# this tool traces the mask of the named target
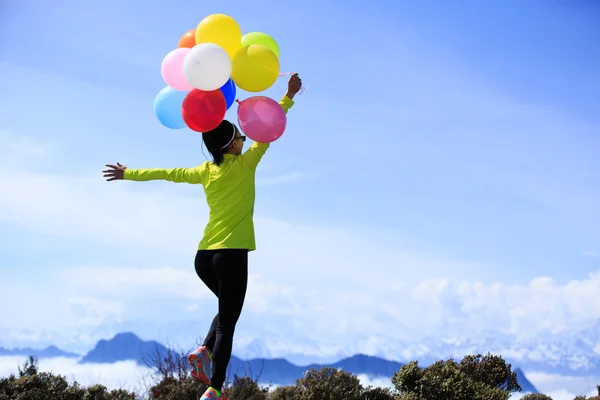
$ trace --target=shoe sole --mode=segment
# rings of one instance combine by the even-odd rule
[[[193,353],[188,356],[188,360],[189,364],[192,368],[192,378],[196,381],[210,386],[210,381],[200,366],[201,365],[201,361],[197,353]]]

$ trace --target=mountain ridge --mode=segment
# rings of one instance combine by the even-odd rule
[[[82,356],[76,353],[65,351],[56,346],[52,345],[46,347],[42,349],[34,349],[29,347],[23,348],[17,348],[11,349],[0,347],[0,356],[23,356],[21,355],[30,356],[34,356],[38,358],[52,358],[59,357],[74,358],[78,358]]]
[[[374,332],[367,334],[306,335],[288,331],[284,327],[266,330],[265,326],[274,326],[274,322],[259,323],[247,318],[236,332],[236,345],[233,353],[241,359],[262,358],[268,359],[283,358],[297,365],[307,365],[314,362],[323,363],[333,363],[356,354],[367,354],[404,363],[414,360],[425,366],[441,359],[459,359],[468,354],[490,353],[502,356],[506,361],[527,371],[568,377],[600,379],[600,320],[584,328],[536,334],[520,334],[492,329],[471,330],[464,332],[452,331],[421,335]],[[11,331],[0,329],[0,337],[7,337],[6,347],[30,347],[56,345],[61,348],[84,355],[91,350],[101,338],[109,338],[120,332],[134,332],[145,339],[155,339],[185,348],[198,340],[198,322],[194,320],[175,320],[166,325],[155,321],[132,319],[113,324],[99,326],[91,331],[87,328],[66,332],[48,332],[43,339],[27,339],[28,331]]]
[[[248,375],[266,384],[289,385],[294,384],[296,380],[302,376],[304,372],[312,368],[319,369],[325,367],[337,368],[356,375],[363,375],[373,378],[390,378],[402,367],[402,363],[364,354],[356,354],[331,363],[314,363],[303,366],[294,364],[284,358],[252,358],[244,360],[239,357],[232,355],[228,370],[229,374]],[[168,351],[167,347],[157,341],[152,340],[144,341],[132,332],[124,332],[116,335],[111,339],[98,341],[97,345],[78,361],[83,364],[90,363],[112,363],[127,360],[133,360],[142,365],[148,366],[152,361],[153,355],[165,355]],[[538,393],[537,389],[528,380],[521,369],[514,368],[524,392],[533,393]]]
[[[291,385],[306,371],[312,368],[319,369],[325,367],[338,368],[356,375],[362,375],[372,378],[384,378],[391,379],[393,373],[399,370],[404,363],[389,360],[379,356],[374,356],[358,353],[340,358],[333,362],[315,362],[308,364],[298,365],[283,357],[241,357],[232,355],[228,370],[228,374],[248,375],[264,384]],[[23,348],[7,349],[0,346],[0,356],[11,355],[27,356],[31,355],[41,358],[63,357],[72,358],[79,358],[78,363],[83,364],[99,363],[106,364],[130,360],[134,361],[139,365],[148,366],[152,364],[152,359],[158,354],[167,354],[168,348],[156,340],[144,340],[132,332],[121,332],[108,339],[102,339],[96,342],[95,346],[85,354],[78,354],[65,351],[53,345],[48,346],[43,349]],[[521,368],[514,368],[524,393],[539,393],[526,377]],[[419,364],[425,366],[427,362]]]

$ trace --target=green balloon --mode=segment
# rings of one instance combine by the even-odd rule
[[[261,32],[251,32],[243,35],[241,45],[243,47],[250,45],[262,45],[268,48],[279,58],[280,54],[278,45],[276,41],[269,35],[265,33]]]

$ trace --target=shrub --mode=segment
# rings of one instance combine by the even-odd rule
[[[233,383],[224,389],[224,393],[229,400],[243,399],[246,400],[267,400],[268,388],[260,387],[257,382],[249,377],[242,377],[234,376]]]
[[[149,389],[149,400],[195,400],[199,399],[203,392],[206,390],[207,386],[199,384],[190,377],[185,377],[181,379],[177,379],[168,377],[162,379],[155,385]]]
[[[360,400],[363,389],[358,378],[352,374],[333,368],[325,367],[318,370],[313,368],[307,371],[302,378],[298,379],[296,384],[303,398],[307,399],[322,400]]]
[[[268,397],[269,400],[302,400],[306,399],[301,395],[301,390],[296,386],[282,386],[276,388],[272,391]]]
[[[371,387],[366,387],[363,391],[360,397],[363,400],[394,400],[394,396],[391,390],[387,388]]]
[[[422,399],[432,399],[443,398],[449,400],[507,400],[512,392],[522,390],[517,381],[516,373],[511,370],[511,365],[506,363],[500,356],[484,355],[466,356],[459,364],[452,359],[445,361],[441,360],[425,368],[420,368],[417,361],[413,361],[403,366],[393,376],[392,383],[401,395],[401,399],[417,398]]]
[[[94,385],[87,388],[83,388],[76,382],[69,384],[65,377],[48,373],[39,373],[38,364],[36,357],[30,357],[23,367],[19,366],[19,377],[13,375],[0,379],[0,400],[135,400],[137,397],[135,393],[128,392],[124,390],[116,390],[108,391],[106,387],[102,385]]]
[[[553,400],[551,397],[544,394],[528,394],[521,398],[521,400]]]
[[[464,357],[461,361],[459,367],[461,371],[468,378],[484,384],[494,389],[498,389],[509,392],[521,391],[521,387],[518,383],[516,373],[511,370],[511,364],[507,364],[501,356],[495,356],[488,353],[484,356],[480,355],[469,355]]]
[[[521,390],[511,366],[500,357],[488,354],[464,357],[459,363],[453,360],[441,360],[425,368],[420,368],[416,360],[403,366],[394,375],[392,380],[395,390],[373,387],[363,387],[357,377],[352,374],[333,368],[310,369],[293,385],[275,388],[270,394],[267,388],[258,384],[258,378],[234,375],[232,382],[226,382],[223,392],[229,400],[435,400],[507,400],[512,392]],[[18,368],[18,376],[0,377],[0,400],[131,400],[142,399],[134,393],[123,390],[108,390],[104,385],[93,385],[86,388],[75,382],[71,384],[62,376],[39,372],[36,358],[30,357],[26,363]],[[206,389],[206,385],[195,382],[190,375],[191,369],[187,361],[187,352],[170,350],[165,354],[157,353],[146,362],[155,370],[154,384],[150,387],[146,398],[150,400],[197,400]],[[553,400],[549,396],[541,394],[528,394],[522,400]],[[600,400],[600,386],[598,386],[598,396],[591,397],[579,396],[573,400]]]

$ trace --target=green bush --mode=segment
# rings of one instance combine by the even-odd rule
[[[512,371],[511,365],[506,363],[501,357],[489,354],[484,355],[467,356],[458,363],[451,359],[446,361],[441,360],[425,368],[420,368],[417,361],[413,361],[401,367],[399,371],[395,373],[392,379],[392,383],[403,399],[414,399],[425,400],[442,398],[448,400],[507,400],[512,392],[522,390],[517,381],[516,373]]]
[[[413,361],[401,367],[391,379],[394,389],[361,386],[358,378],[352,374],[332,368],[310,369],[293,385],[278,387],[271,391],[257,383],[258,378],[233,376],[233,380],[226,382],[223,391],[228,400],[436,400],[507,400],[512,392],[521,390],[511,366],[500,357],[488,354],[464,357],[459,363],[453,360],[441,360],[425,368],[419,367],[418,362]],[[33,356],[19,369],[18,376],[0,377],[0,400],[197,400],[206,389],[206,385],[199,384],[191,378],[186,352],[176,352],[170,349],[167,354],[157,354],[148,363],[156,371],[155,382],[143,397],[124,390],[108,390],[104,385],[81,386],[76,382],[70,384],[63,376],[39,372],[37,361]],[[522,400],[553,400],[549,396],[541,394],[528,394]],[[600,385],[598,395],[588,398],[579,395],[573,400],[600,400]]]
[[[268,388],[260,387],[256,381],[248,377],[242,377],[234,376],[233,382],[224,389],[224,395],[230,400],[240,399],[251,400],[267,400],[268,396]]]
[[[387,388],[371,387],[366,387],[363,391],[360,397],[363,400],[393,400],[395,399],[394,395],[391,390]]]
[[[544,394],[528,394],[521,398],[523,399],[520,400],[553,400],[551,397]]]
[[[302,397],[306,399],[323,400],[360,400],[360,396],[362,392],[362,387],[358,378],[352,374],[333,368],[325,367],[319,370],[313,368],[307,371],[302,378],[298,379],[296,384],[300,390]]]
[[[196,383],[191,377],[185,377],[181,379],[177,379],[169,377],[166,377],[149,389],[149,400],[195,400],[199,399],[203,392],[206,390],[207,386]]]
[[[39,373],[37,359],[34,357],[30,357],[23,367],[19,367],[19,373],[18,377],[13,375],[0,379],[0,400],[134,400],[138,398],[136,394],[122,390],[116,390],[108,391],[107,388],[101,385],[94,385],[87,388],[83,388],[76,382],[69,384],[65,377],[48,373]]]
[[[268,399],[271,400],[304,400],[304,398],[302,397],[300,389],[296,386],[280,386],[275,389],[269,394]]]

